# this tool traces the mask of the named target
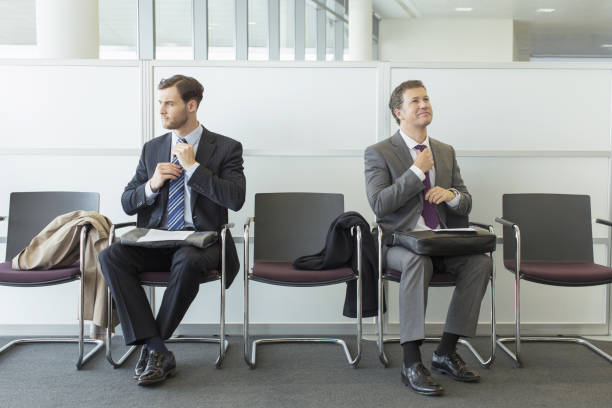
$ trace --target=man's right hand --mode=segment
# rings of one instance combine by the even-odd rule
[[[417,156],[414,162],[415,167],[416,166],[424,173],[428,172],[432,168],[434,164],[433,157],[429,148],[425,148],[422,152],[417,152]]]
[[[156,167],[155,171],[152,177],[149,182],[152,191],[155,192],[159,191],[168,179],[175,180],[180,177],[183,169],[179,166],[169,162],[165,163],[158,163]]]

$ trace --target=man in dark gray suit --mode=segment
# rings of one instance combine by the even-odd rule
[[[393,136],[367,148],[365,154],[366,189],[369,202],[387,238],[392,231],[403,231],[445,228],[448,214],[467,215],[471,209],[471,196],[463,182],[453,147],[428,137],[427,126],[431,123],[433,114],[428,94],[422,81],[405,81],[392,92],[389,105],[392,114],[400,128]],[[432,369],[460,381],[472,382],[481,379],[477,373],[468,369],[455,348],[460,336],[474,336],[481,302],[485,292],[492,265],[489,257],[482,255],[432,258],[415,254],[400,246],[385,247],[382,255],[387,267],[401,271],[400,292],[400,336],[404,357],[401,374],[403,382],[416,392],[425,395],[440,395],[444,391],[421,362],[420,345],[425,337],[425,315],[429,282],[433,273],[446,272],[456,276],[456,285],[449,309],[442,339],[432,358]]]
[[[235,140],[209,131],[198,122],[196,113],[203,96],[203,86],[192,77],[176,75],[159,83],[160,113],[164,128],[173,131],[145,143],[135,174],[124,190],[121,200],[124,211],[130,215],[137,214],[138,227],[174,230],[219,231],[228,221],[228,208],[238,212],[245,200],[246,181],[243,171],[242,145]],[[116,303],[126,344],[144,344],[134,373],[139,385],[147,385],[163,381],[174,373],[176,365],[174,355],[166,347],[164,341],[172,335],[198,292],[201,276],[208,270],[220,270],[221,252],[219,243],[204,249],[194,247],[162,248],[157,249],[129,246],[116,242],[99,255],[102,270]],[[148,301],[140,284],[139,273],[144,271],[170,271],[171,275],[157,317],[153,316]],[[231,284],[239,269],[239,262],[233,239],[228,232],[226,239],[226,261],[227,287]]]

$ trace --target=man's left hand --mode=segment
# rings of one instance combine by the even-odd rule
[[[438,186],[434,186],[434,187],[427,191],[424,198],[428,201],[433,204],[439,204],[443,202],[448,202],[455,198],[455,193],[451,191]]]
[[[195,155],[193,146],[186,143],[176,143],[172,151],[172,155],[176,156],[179,162],[184,169],[188,169],[192,165],[195,163]]]

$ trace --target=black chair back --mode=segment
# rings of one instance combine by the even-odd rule
[[[331,222],[344,212],[344,199],[342,194],[316,193],[257,193],[255,197],[255,208],[254,257],[255,261],[266,261],[291,262],[298,257],[317,253],[323,248]]]
[[[6,261],[9,261],[30,243],[31,239],[59,215],[78,210],[99,211],[99,194],[92,192],[51,192],[13,192],[10,196],[6,254]]]
[[[525,261],[575,262],[593,262],[592,230],[590,204],[590,197],[586,195],[552,194],[503,194],[503,218],[518,225],[521,232],[521,259]],[[513,260],[516,247],[512,228],[504,226],[503,232],[504,242],[504,260]]]

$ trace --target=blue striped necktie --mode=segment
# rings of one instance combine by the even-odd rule
[[[170,180],[169,189],[169,194],[167,216],[167,230],[180,230],[184,228],[184,209],[185,203],[184,180],[184,170],[182,169],[181,176],[175,180]],[[171,161],[172,163],[181,166],[176,156],[173,156]],[[186,143],[186,139],[180,138],[177,143]]]

